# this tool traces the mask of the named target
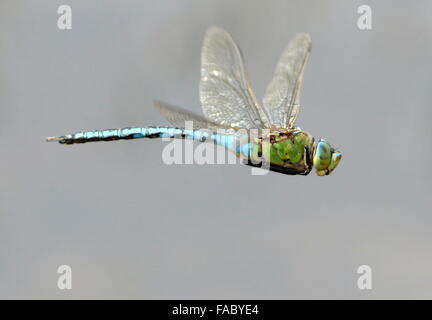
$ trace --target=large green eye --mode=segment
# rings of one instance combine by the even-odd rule
[[[318,173],[319,171],[327,169],[329,167],[332,157],[332,153],[330,144],[323,140],[320,140],[316,146],[316,147],[313,159],[313,164]]]

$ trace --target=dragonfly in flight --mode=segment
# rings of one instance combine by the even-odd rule
[[[211,142],[225,147],[246,160],[246,164],[257,166],[268,164],[269,170],[292,175],[297,174],[308,175],[314,167],[318,176],[330,175],[340,162],[342,155],[323,139],[316,141],[312,135],[295,126],[300,106],[300,94],[304,71],[311,49],[311,37],[305,33],[298,34],[288,45],[277,64],[273,78],[266,90],[262,105],[258,102],[252,90],[241,51],[230,35],[221,28],[211,26],[206,33],[201,54],[201,66],[200,99],[204,116],[193,113],[185,109],[160,102],[154,104],[173,127],[161,126],[134,127],[77,132],[56,137],[48,137],[46,141],[56,141],[62,144],[69,144],[127,139],[152,138],[168,137]],[[185,121],[193,121],[193,129],[185,127]],[[220,133],[220,130],[228,130],[229,133]],[[260,133],[256,134],[247,133],[252,131]]]

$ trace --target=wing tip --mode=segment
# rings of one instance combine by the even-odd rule
[[[307,52],[311,52],[312,46],[312,41],[311,36],[309,33],[305,32],[301,32],[301,33],[296,34],[294,38],[289,42],[288,47],[294,47],[301,46],[305,48],[307,48]]]
[[[205,44],[207,41],[211,41],[211,39],[219,37],[226,38],[227,38],[234,42],[229,32],[219,26],[213,25],[209,27],[208,27],[205,33],[204,40]]]
[[[222,28],[221,27],[214,25],[212,25],[207,28],[206,33],[207,34],[218,32],[222,32],[226,33],[226,31]]]
[[[300,32],[302,33],[298,33],[294,38],[294,40],[306,42],[310,45],[312,41],[310,33],[304,32]]]
[[[162,105],[163,104],[164,104],[161,100],[155,99],[157,100],[153,100],[153,104],[155,108],[160,109]]]
[[[173,106],[160,100],[154,100],[153,103],[154,107],[158,110],[159,113],[165,117],[166,117],[168,113],[167,109],[168,109]]]

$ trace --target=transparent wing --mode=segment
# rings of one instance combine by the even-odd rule
[[[224,129],[231,128],[208,120],[204,117],[200,115],[194,113],[182,108],[178,107],[159,101],[155,101],[154,105],[169,122],[173,125],[177,127],[181,128],[185,127],[185,121],[193,121],[193,128],[198,129],[211,128],[209,129],[226,128]]]
[[[240,49],[235,43],[229,34],[220,28],[212,27],[207,31],[202,48],[201,62],[200,98],[204,114],[210,120],[228,126],[242,128],[259,128],[268,127],[269,123],[268,118],[264,111],[258,103],[251,88]]]
[[[300,95],[304,70],[307,61],[311,50],[311,39],[309,34],[302,33],[296,36],[288,45],[281,57],[278,63],[272,80],[268,86],[264,96],[263,103],[272,125],[284,128],[293,128],[299,111]]]

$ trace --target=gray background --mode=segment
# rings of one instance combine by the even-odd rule
[[[431,164],[431,105],[432,1],[369,1],[373,11],[373,30],[364,32],[357,28],[357,8],[364,1],[16,1],[0,1],[0,125],[1,146],[0,169],[0,298],[373,298],[432,298],[432,220],[430,212]],[[163,142],[146,140],[66,146],[45,143],[44,137],[84,129],[167,124],[152,106],[153,99],[161,99],[199,112],[198,86],[200,49],[204,32],[209,25],[218,25],[229,31],[242,48],[257,96],[261,98],[283,48],[297,32],[311,32],[314,48],[306,71],[302,100],[303,108],[297,124],[318,137],[324,137],[343,151],[344,159],[333,175],[326,177],[281,175],[251,176],[249,167],[238,165],[164,165],[161,158]],[[67,2],[73,9],[73,30],[57,30],[57,6]],[[357,268],[364,263],[373,268],[373,290],[361,292],[357,287]],[[60,291],[57,287],[57,266],[69,264],[73,271],[73,290]]]

